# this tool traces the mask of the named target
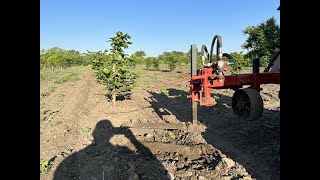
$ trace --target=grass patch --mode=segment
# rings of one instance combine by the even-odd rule
[[[53,81],[55,84],[59,84],[69,81],[75,81],[79,79],[78,74],[78,72],[66,72],[63,76],[53,79]]]
[[[138,70],[135,72],[139,75],[143,75],[145,73],[144,70]]]
[[[56,89],[52,86],[48,86],[47,91],[43,92],[40,92],[40,97],[45,97],[51,95],[49,94],[55,90]]]
[[[53,71],[52,71],[49,69],[44,69],[40,71],[40,82],[45,82],[43,81],[52,82],[58,84],[65,82],[70,81],[78,80],[78,74],[83,71],[86,70],[87,70],[88,67],[84,66],[77,66],[73,67],[61,70],[62,69],[57,69]]]
[[[59,92],[58,97],[65,97],[65,94],[64,93],[60,93]]]
[[[150,82],[146,81],[144,82],[144,86],[148,87],[149,85],[150,87]]]
[[[84,124],[81,128],[81,130],[84,134],[88,134],[91,130],[91,128],[86,124]]]

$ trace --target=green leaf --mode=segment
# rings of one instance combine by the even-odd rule
[[[122,59],[121,55],[117,54],[115,54],[114,57],[115,60],[121,60]]]
[[[45,167],[47,167],[49,164],[49,160],[44,160],[46,161],[43,161],[42,165]]]
[[[104,68],[103,71],[105,74],[109,74],[110,72],[110,70],[106,68]]]

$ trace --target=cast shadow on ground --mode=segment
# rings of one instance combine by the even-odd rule
[[[130,129],[113,127],[109,120],[104,119],[98,122],[92,134],[94,138],[93,143],[81,150],[65,158],[59,165],[54,173],[54,180],[75,179],[91,180],[106,179],[170,179],[167,172],[160,162],[154,157],[149,149],[143,145],[135,138]],[[109,141],[115,135],[124,135],[135,146],[136,150],[134,152],[125,146],[112,145]]]
[[[251,175],[258,178],[278,179],[280,175],[280,111],[276,111],[265,109],[261,118],[255,121],[251,121],[249,122],[243,119],[239,119],[233,112],[231,105],[232,101],[231,97],[220,94],[216,94],[218,104],[212,107],[198,106],[198,120],[207,126],[206,130],[203,134],[203,136],[207,142],[220,150],[225,154],[244,166]],[[177,120],[183,122],[191,122],[191,100],[187,98],[188,92],[170,88],[168,94],[149,92],[152,96],[151,98],[146,98],[161,119],[164,115],[172,115],[176,116]],[[269,123],[276,123],[272,126],[266,124]],[[267,175],[269,177],[262,177]]]
[[[116,101],[120,101],[129,100],[131,99],[130,94],[131,93],[127,93],[125,94],[118,94],[116,97]],[[106,94],[105,97],[109,103],[110,102],[112,101],[112,95],[110,94]]]

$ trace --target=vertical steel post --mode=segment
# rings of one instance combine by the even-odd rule
[[[254,60],[253,58],[253,73],[259,73],[260,61],[260,59],[259,58],[255,58]]]
[[[192,44],[191,47],[191,77],[196,76],[197,74],[197,69],[196,65],[197,59],[197,53],[198,55],[196,44]],[[192,109],[191,113],[192,117],[192,123],[194,124],[198,124],[197,115],[197,103],[198,105],[197,101],[194,101],[194,98],[191,98],[192,100]],[[195,93],[191,92],[192,93],[191,96],[193,97]]]

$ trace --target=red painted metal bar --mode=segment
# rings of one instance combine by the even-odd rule
[[[256,82],[260,84],[280,84],[280,73],[259,73],[255,74],[242,74],[234,75],[224,76],[224,81],[220,82],[216,81],[218,80],[213,80],[214,83],[210,83],[209,87],[214,88],[227,87],[231,87],[245,85],[253,85],[255,81]],[[192,80],[203,80],[203,85],[206,81],[207,83],[208,76],[204,75],[199,75],[201,76],[194,76],[193,75]]]
[[[274,73],[266,72],[262,73],[242,74],[223,76],[223,81],[219,82],[216,75],[211,73],[215,70],[211,68],[203,68],[198,70],[197,74],[202,74],[200,75],[191,77],[190,87],[191,95],[187,97],[192,99],[192,101],[196,101],[200,102],[200,105],[211,106],[216,104],[215,100],[211,96],[211,89],[223,89],[240,87],[244,85],[251,85],[251,88],[256,89],[254,90],[261,91],[260,84],[280,84],[280,73]],[[204,93],[204,97],[202,97],[202,92]]]
[[[242,74],[236,75],[224,76],[224,81],[222,82],[221,83],[216,80],[214,80],[214,83],[209,87],[214,88],[219,88],[223,87],[224,88],[240,86],[245,85],[251,85],[255,86],[255,85],[259,86],[262,84],[280,84],[280,73],[258,73],[254,74]]]

